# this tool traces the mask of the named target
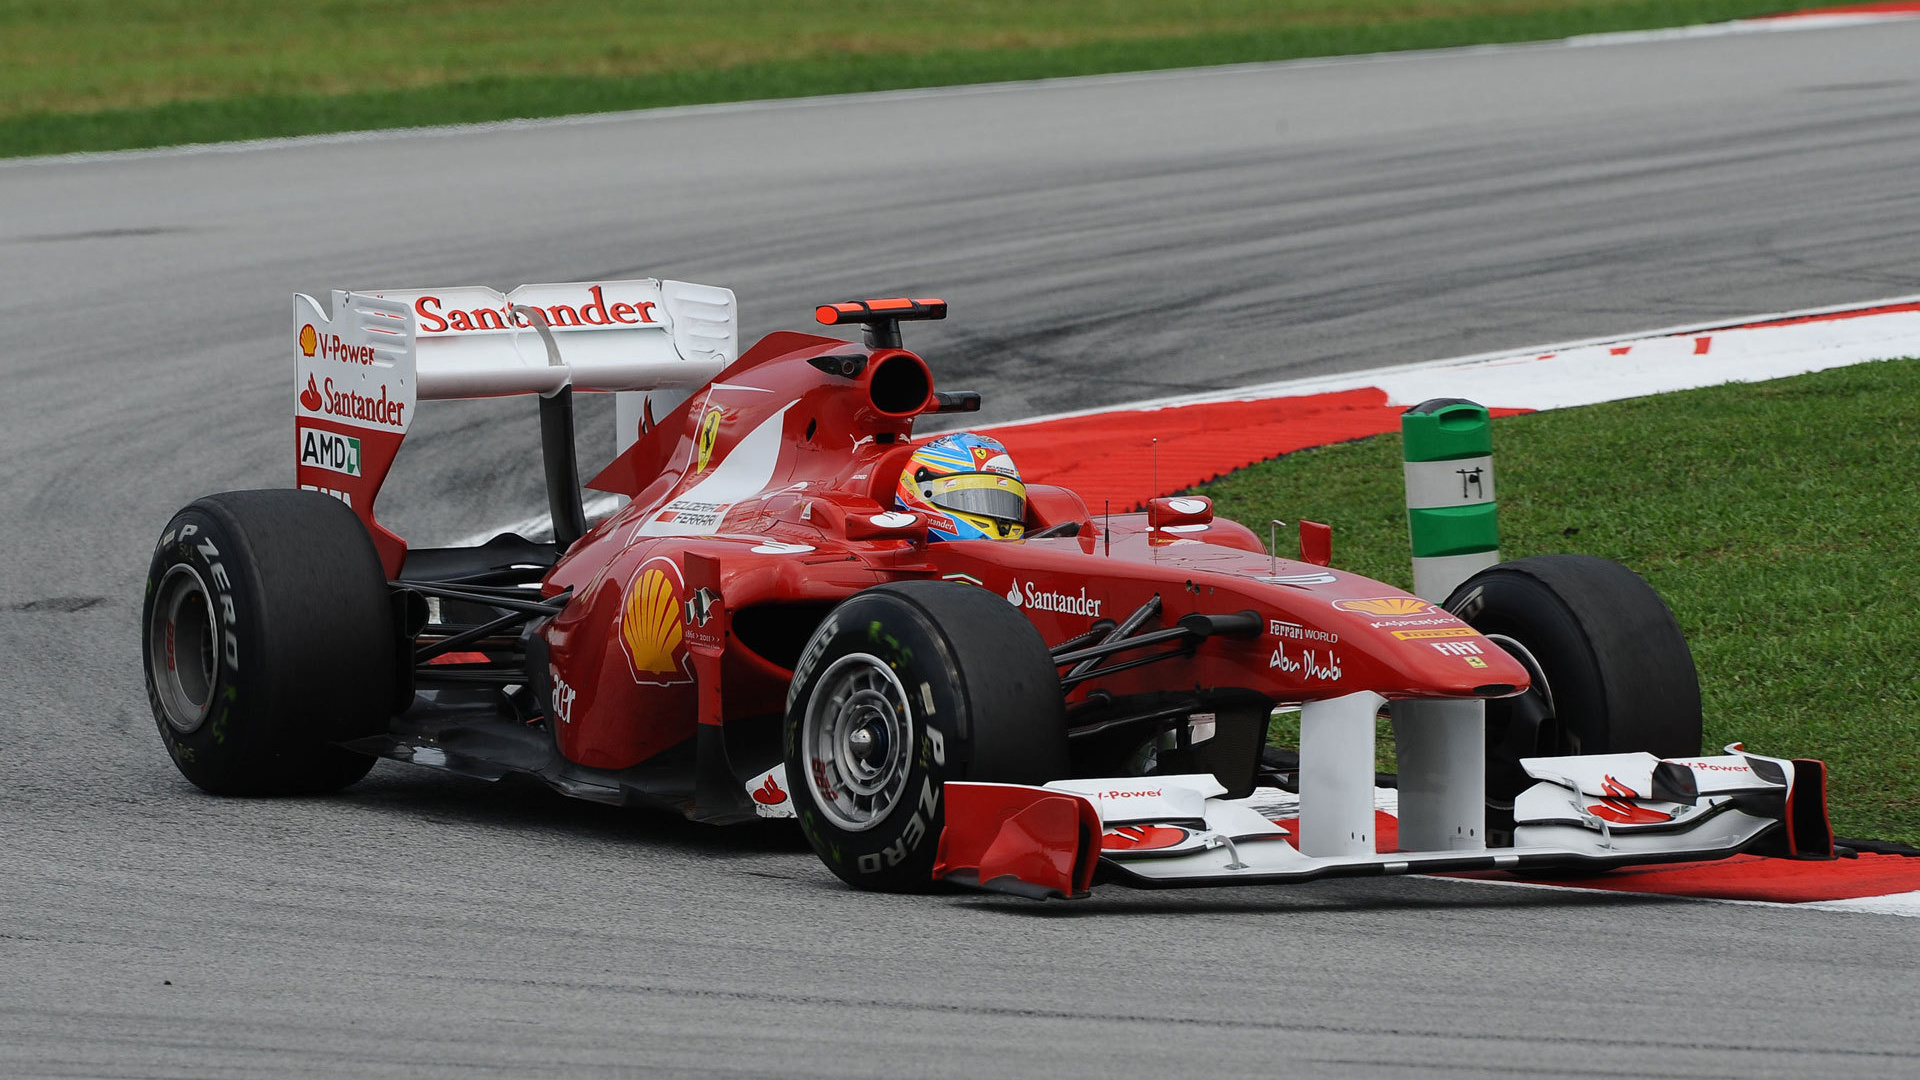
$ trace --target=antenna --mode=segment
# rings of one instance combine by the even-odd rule
[[[1150,497],[1158,497],[1160,493],[1157,480],[1157,448],[1158,440],[1156,436],[1151,441],[1152,467],[1152,491]]]
[[[1270,562],[1270,576],[1278,577],[1277,534],[1278,528],[1286,524],[1278,519],[1270,519],[1270,540],[1269,544]]]
[[[1104,504],[1104,518],[1102,531],[1104,538],[1106,556],[1111,557],[1111,530],[1110,526],[1111,512],[1111,501],[1109,497]]]

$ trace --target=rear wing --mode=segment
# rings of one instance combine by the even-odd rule
[[[574,483],[566,499],[578,506],[578,478],[573,475],[570,395],[573,390],[617,393],[618,451],[635,441],[643,414],[659,415],[719,373],[737,357],[737,315],[731,290],[676,281],[634,280],[525,285],[506,293],[475,285],[442,289],[332,293],[331,315],[312,296],[294,294],[294,330],[296,350],[296,481],[301,488],[329,493],[350,505],[369,528],[390,574],[397,574],[406,544],[374,521],[372,506],[421,400],[540,395],[550,487],[559,468]],[[558,533],[562,492],[552,491]],[[564,447],[549,432],[564,426]]]

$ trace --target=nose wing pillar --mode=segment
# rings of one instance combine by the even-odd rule
[[[1305,855],[1327,857],[1371,856],[1374,852],[1374,786],[1375,718],[1385,698],[1369,690],[1334,698],[1304,703],[1301,716],[1299,787],[1300,802],[1299,849]]]

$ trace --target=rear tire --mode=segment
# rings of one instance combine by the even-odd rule
[[[794,675],[784,730],[786,773],[802,831],[828,868],[849,885],[878,892],[927,889],[944,821],[943,786],[949,779],[1037,784],[1064,777],[1069,771],[1063,697],[1056,667],[1036,627],[994,592],[959,583],[926,581],[888,584],[861,592],[835,608],[808,642]]]
[[[221,493],[199,499],[173,516],[154,552],[143,606],[142,647],[148,693],[162,739],[181,774],[203,790],[220,795],[286,795],[328,792],[357,782],[376,759],[332,744],[383,730],[395,691],[397,652],[385,574],[365,528],[347,506],[321,493],[285,489]]]
[[[1702,714],[1697,672],[1688,646],[1668,606],[1645,580],[1622,564],[1590,556],[1550,555],[1504,562],[1475,575],[1456,589],[1444,605],[1479,631],[1493,638],[1534,672],[1534,685],[1526,694],[1487,702],[1489,839],[1511,843],[1513,798],[1533,782],[1518,766],[1521,757],[1646,751],[1663,758],[1699,755],[1702,739]]]

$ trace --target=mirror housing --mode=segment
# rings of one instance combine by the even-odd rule
[[[1214,520],[1212,499],[1204,496],[1175,496],[1150,499],[1147,505],[1148,523],[1152,530],[1199,531]]]

